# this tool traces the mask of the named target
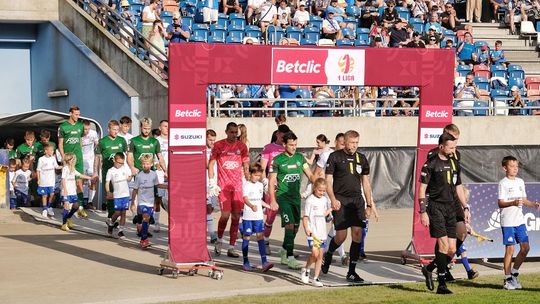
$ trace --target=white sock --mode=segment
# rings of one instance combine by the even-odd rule
[[[159,212],[154,212],[153,218],[154,216],[155,225],[159,225],[160,212],[158,211]]]
[[[89,198],[88,196],[89,202],[92,202],[94,198],[96,191],[97,190],[90,190],[89,193]]]
[[[505,278],[508,279],[512,277],[512,275],[505,275]]]
[[[233,245],[229,245],[229,250],[234,250],[235,246]]]
[[[265,242],[269,242],[269,237],[264,237]]]
[[[288,260],[293,260],[294,258],[294,256],[288,256],[288,258],[287,256]]]
[[[207,217],[207,232],[212,233],[214,233],[215,229],[214,231],[214,223],[213,218],[211,214],[208,214]]]
[[[334,237],[336,232],[335,229],[334,225],[332,225],[330,231],[328,233],[329,238],[333,238]]]
[[[519,272],[519,270],[518,269],[514,269],[512,266],[511,270],[511,274],[518,274]]]

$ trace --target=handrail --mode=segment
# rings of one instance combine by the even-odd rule
[[[285,116],[289,116],[289,112],[298,111],[341,111],[348,116],[358,117],[366,113],[373,113],[377,111],[418,111],[420,107],[365,107],[362,103],[375,101],[379,102],[396,101],[418,101],[418,98],[363,98],[359,99],[349,98],[326,98],[322,99],[318,98],[214,98],[213,100],[209,97],[207,101],[209,117],[219,117],[221,113],[229,113],[240,112],[240,116],[243,117],[244,112],[284,112]],[[463,98],[453,100],[458,101],[478,101],[487,102],[487,106],[452,107],[454,111],[467,110],[488,110],[488,115],[481,116],[494,116],[499,115],[496,110],[511,110],[515,109],[522,110],[540,110],[540,106],[513,107],[508,105],[502,106],[496,104],[495,101],[488,100],[470,99]],[[242,101],[260,101],[262,102],[271,100],[275,102],[283,102],[283,106],[277,107],[244,107]],[[290,107],[287,102],[298,102],[300,101],[311,103],[306,107]],[[236,107],[221,107],[217,105],[222,101],[234,102]],[[312,106],[317,101],[331,102],[332,106]],[[538,98],[523,98],[524,102],[531,100],[538,100]],[[340,106],[335,104],[340,102]],[[498,100],[504,98],[495,98]],[[509,97],[504,99],[510,100]]]
[[[154,44],[147,39],[132,25],[117,12],[106,5],[93,1],[91,6],[89,3],[90,0],[73,0],[87,13],[94,19],[95,19],[108,30],[112,32],[113,35],[124,44],[126,43],[135,50],[135,60],[140,60],[145,64],[159,71],[161,75],[158,75],[166,80],[168,77],[168,64],[167,60],[163,60],[159,57],[167,58],[167,54],[163,52]],[[151,54],[155,59],[154,61],[149,58]],[[129,36],[131,40],[122,38]],[[162,68],[156,61],[164,65]],[[128,30],[129,29],[133,30],[133,34]],[[138,56],[143,56],[143,61],[142,59]],[[146,44],[150,46],[147,49]],[[94,9],[95,6],[98,10]]]

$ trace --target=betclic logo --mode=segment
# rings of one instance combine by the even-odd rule
[[[170,116],[172,122],[206,122],[206,109],[205,104],[170,104]]]
[[[450,123],[452,119],[452,106],[439,106],[427,105],[422,107],[421,108],[421,117],[424,122],[433,122]]]

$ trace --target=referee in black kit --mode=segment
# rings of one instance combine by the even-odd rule
[[[445,275],[449,258],[454,256],[456,249],[456,213],[455,203],[456,187],[461,187],[460,170],[459,163],[454,161],[451,156],[455,154],[457,142],[455,137],[448,133],[443,133],[439,138],[439,150],[437,155],[428,159],[422,167],[418,199],[420,204],[421,222],[424,226],[429,227],[431,237],[437,238],[438,251],[435,252],[435,263],[437,266],[439,287],[437,289],[437,294],[448,294],[452,293],[447,287],[445,281]],[[422,267],[422,272],[426,278],[426,283],[432,283],[431,273],[427,271],[425,267]],[[428,202],[426,199],[426,193],[428,197]]]
[[[355,268],[360,255],[360,244],[362,236],[362,229],[365,225],[364,220],[370,216],[372,211],[378,217],[374,202],[373,203],[372,192],[369,178],[370,166],[364,154],[358,153],[359,133],[353,130],[350,130],[345,133],[345,148],[334,152],[330,154],[325,171],[327,184],[327,192],[332,205],[336,235],[330,240],[328,250],[324,257],[323,264],[321,268],[322,272],[326,274],[329,269],[334,251],[344,242],[347,236],[347,229],[351,228],[352,241],[350,247],[350,258],[349,269],[346,277],[347,281],[357,283],[363,282],[363,279],[356,273]],[[367,203],[367,205],[362,196],[362,187]]]

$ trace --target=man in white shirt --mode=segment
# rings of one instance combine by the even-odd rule
[[[270,24],[275,25],[277,24],[277,20],[278,12],[276,7],[271,1],[267,1],[261,6],[260,11],[260,23],[259,25],[263,34],[263,36],[266,31],[266,29]]]
[[[83,124],[83,135],[81,139],[82,146],[83,160],[83,166],[84,170],[83,174],[90,176],[94,175],[93,168],[94,170],[94,151],[95,147],[98,143],[99,137],[96,131],[92,129],[89,121],[84,119]],[[83,196],[85,201],[84,206],[89,209],[95,209],[92,202],[94,198],[96,190],[95,189],[95,183],[93,182],[87,181],[83,183]]]
[[[342,39],[342,34],[340,28],[340,27],[337,21],[333,19],[334,15],[334,13],[332,12],[328,12],[327,17],[323,20],[322,27],[323,32],[322,37],[322,38],[329,39],[334,41],[337,39]]]
[[[305,27],[309,22],[309,13],[306,9],[306,7],[305,2],[300,2],[299,6],[299,10],[296,11],[294,15],[293,22],[294,26]]]
[[[248,0],[247,17],[247,21],[250,25],[252,22],[252,18],[253,14],[257,15],[260,14],[260,9],[263,3],[265,3],[265,0]]]

